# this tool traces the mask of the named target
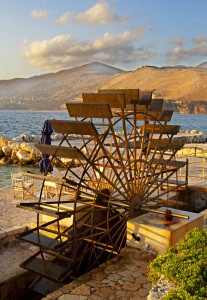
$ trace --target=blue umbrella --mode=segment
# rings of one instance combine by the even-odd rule
[[[53,132],[52,126],[50,124],[48,120],[47,119],[44,123],[44,124],[41,131],[42,132],[41,143],[44,144],[51,144],[51,135]],[[42,173],[52,172],[53,170],[53,168],[50,162],[49,158],[49,154],[42,154],[42,159],[39,164],[39,168]]]

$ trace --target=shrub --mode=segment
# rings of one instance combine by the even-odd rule
[[[164,277],[172,282],[177,286],[176,290],[170,291],[161,299],[166,300],[196,300],[207,299],[207,231],[196,228],[195,229],[187,233],[184,238],[180,240],[178,244],[174,247],[169,248],[162,254],[158,255],[154,261],[150,263],[150,267],[149,278],[155,285],[162,274]]]

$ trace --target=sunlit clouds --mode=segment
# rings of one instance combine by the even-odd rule
[[[112,22],[123,22],[127,20],[127,18],[117,15],[111,8],[108,4],[109,3],[98,3],[88,9],[87,10],[80,13],[75,16],[74,17],[72,11],[65,12],[62,16],[61,15],[57,21],[58,24],[76,23],[80,23],[101,24],[106,24]]]
[[[201,36],[194,37],[191,42],[192,44],[192,46],[188,48],[184,46],[184,44],[183,40],[180,39],[180,43],[173,43],[177,45],[176,46],[166,53],[166,57],[168,58],[171,63],[175,64],[180,62],[184,60],[188,60],[195,56],[199,57],[203,57],[207,56],[207,35],[199,35]]]
[[[40,67],[48,70],[72,67],[78,65],[83,64],[89,61],[100,61],[115,64],[121,62],[125,64],[135,61],[139,59],[145,60],[154,55],[149,49],[137,48],[135,42],[140,41],[145,30],[143,26],[139,26],[133,29],[127,30],[117,35],[114,35],[108,32],[99,38],[96,38],[90,41],[78,41],[70,35],[60,35],[48,40],[36,41],[29,43],[26,39],[24,42],[22,48],[22,54],[27,60],[30,65],[36,67]]]
[[[35,10],[31,11],[31,16],[36,19],[42,19],[47,17],[48,16],[48,12],[46,11],[42,11]]]

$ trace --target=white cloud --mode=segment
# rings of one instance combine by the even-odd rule
[[[40,11],[34,10],[31,12],[31,16],[34,18],[39,19],[46,18],[48,16],[48,12],[46,11]]]
[[[189,59],[196,56],[198,57],[207,56],[207,35],[200,35],[202,36],[198,36],[192,39],[192,42],[195,44],[188,49],[184,49],[183,45],[178,46],[172,49],[168,52],[167,51],[166,55],[170,61],[170,62],[175,64],[184,60]]]
[[[35,41],[31,43],[24,41],[22,48],[22,53],[30,65],[36,67],[40,67],[49,70],[57,70],[63,68],[73,67],[82,64],[93,61],[101,61],[107,63],[115,64],[118,63],[123,65],[131,62],[135,62],[140,59],[145,60],[155,55],[147,49],[141,48],[137,49],[135,45],[141,38],[145,29],[140,26],[117,35],[113,35],[110,33],[105,33],[103,37],[86,42],[87,41],[78,42],[69,35],[63,35],[57,36],[49,40]]]
[[[62,15],[57,21],[58,24],[77,23],[81,23],[100,24],[106,24],[114,21],[119,22],[123,22],[127,20],[125,17],[118,16],[110,7],[107,3],[98,3],[86,10],[87,11],[82,12],[73,18],[72,17],[72,12],[67,12]]]
[[[72,12],[68,11],[70,12],[66,12],[60,17],[59,18],[57,21],[58,24],[66,24],[71,22],[70,16],[71,17],[72,16]]]

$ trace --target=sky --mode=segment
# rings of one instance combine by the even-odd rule
[[[159,67],[173,65],[197,66],[207,60],[207,0],[105,0],[101,1],[87,0],[0,0],[0,79],[27,78],[37,75],[54,72],[79,66],[93,62],[101,62],[127,71],[134,70],[143,66],[150,65]]]

